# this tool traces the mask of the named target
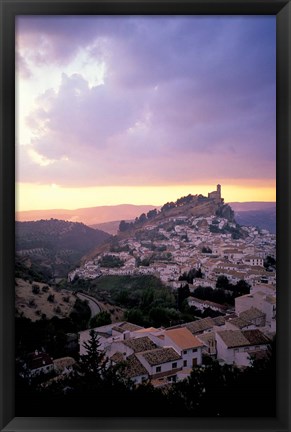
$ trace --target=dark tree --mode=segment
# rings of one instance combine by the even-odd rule
[[[146,217],[145,213],[142,213],[139,217],[139,222],[142,223],[146,222],[147,221],[147,217]]]
[[[223,275],[219,275],[221,276],[218,276],[216,284],[216,288],[228,289],[229,287],[229,281],[227,277]]]
[[[150,210],[147,214],[147,218],[150,219],[151,219],[157,216],[157,214],[158,214],[156,209],[152,209],[154,210]]]
[[[131,226],[131,224],[122,220],[119,225],[119,230],[120,232],[124,232],[128,230]]]
[[[190,296],[190,292],[188,284],[187,285],[179,287],[177,290],[177,299],[178,309],[181,310],[182,310],[182,306],[185,299],[186,299]]]
[[[90,328],[99,327],[109,324],[112,322],[110,313],[106,311],[102,311],[94,316],[90,321]]]
[[[243,295],[251,293],[250,292],[250,285],[244,280],[239,280],[235,286],[235,292],[239,293],[239,295]]]
[[[105,368],[105,356],[104,352],[100,348],[100,344],[97,333],[93,330],[90,331],[90,339],[86,342],[82,343],[87,352],[80,356],[80,371],[85,374],[91,378],[95,381],[101,380],[102,374]]]

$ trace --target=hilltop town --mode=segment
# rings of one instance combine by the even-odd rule
[[[94,331],[99,337],[102,349],[106,352],[107,357],[113,364],[128,360],[128,375],[138,384],[148,379],[156,386],[160,386],[189,376],[193,365],[202,365],[204,354],[216,359],[222,364],[234,364],[239,367],[249,366],[254,357],[266,354],[268,346],[276,331],[276,236],[256,227],[242,227],[235,223],[231,209],[227,209],[221,196],[221,186],[217,184],[217,190],[209,193],[207,198],[182,199],[174,206],[166,205],[166,213],[150,213],[141,226],[139,220],[111,243],[111,250],[102,252],[68,274],[68,281],[73,282],[76,278],[91,280],[105,276],[123,276],[154,275],[175,292],[187,286],[188,295],[185,300],[200,319],[171,327],[163,328],[145,328],[132,323],[121,322],[95,328]],[[226,294],[234,294],[234,301],[231,305],[225,301],[218,303],[208,299],[209,287],[212,293],[222,288]],[[90,330],[85,330],[79,334],[80,355],[86,352],[84,347],[90,338]],[[228,217],[222,217],[222,208]],[[239,292],[239,286],[244,288]],[[172,208],[175,214],[170,213]]]
[[[67,392],[84,399],[84,414],[92,402],[86,388],[92,385],[97,396],[105,388],[109,399],[104,398],[103,409],[107,409],[116,391],[123,391],[125,396],[136,409],[141,409],[142,392],[150,387],[156,396],[162,398],[166,411],[171,398],[190,412],[201,412],[208,407],[209,390],[205,391],[196,382],[198,375],[206,385],[213,368],[218,368],[215,373],[222,387],[232,389],[232,381],[235,376],[237,389],[245,387],[245,380],[250,380],[249,385],[260,389],[260,382],[254,382],[273,373],[271,348],[276,334],[276,236],[265,229],[237,224],[232,209],[221,196],[221,186],[217,184],[217,189],[206,196],[190,195],[139,216],[133,221],[120,221],[118,235],[112,236],[82,259],[81,265],[68,273],[67,279],[49,286],[49,282],[43,283],[41,274],[18,263],[17,294],[17,386],[32,386],[38,393],[38,404],[49,395],[61,397],[68,401],[69,410],[73,399],[68,399]],[[224,411],[228,414],[230,409],[223,402],[219,409],[215,403],[214,416]],[[254,366],[260,361],[265,375],[252,375]],[[174,385],[184,382],[185,388],[178,397]],[[19,294],[24,286],[28,301],[26,307],[24,297]],[[186,408],[189,402],[197,404],[190,408]],[[272,393],[272,381],[267,389]],[[31,333],[35,334],[34,342],[30,338]],[[192,394],[193,387],[197,393]]]

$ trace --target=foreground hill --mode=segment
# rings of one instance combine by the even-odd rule
[[[91,225],[120,220],[125,219],[133,219],[143,212],[146,212],[154,208],[154,206],[148,205],[141,205],[121,204],[123,205],[102,206],[87,208],[81,208],[73,210],[64,210],[60,209],[46,210],[35,210],[19,212],[16,213],[16,221],[34,221],[42,219],[47,219],[54,218],[74,222],[81,222],[87,225]]]
[[[21,256],[30,256],[43,272],[50,273],[52,278],[61,277],[65,277],[68,271],[72,266],[76,265],[81,257],[108,239],[110,235],[100,230],[96,230],[80,223],[69,222],[61,220],[52,219],[48,220],[42,220],[31,222],[16,222],[16,253]]]

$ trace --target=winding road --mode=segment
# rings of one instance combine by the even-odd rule
[[[95,298],[84,293],[77,293],[77,296],[79,299],[84,301],[84,300],[88,301],[88,304],[90,308],[91,312],[91,318],[92,318],[97,314],[101,312],[101,309],[96,299]]]

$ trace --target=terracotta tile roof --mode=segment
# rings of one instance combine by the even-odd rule
[[[223,330],[216,333],[221,337],[221,338],[227,347],[230,348],[250,345],[249,340],[244,336],[240,330]]]
[[[155,349],[157,346],[149,337],[145,336],[146,337],[135,338],[131,338],[124,341],[123,340],[124,345],[128,346],[130,348],[135,352],[141,352]]]
[[[124,357],[122,353],[120,352],[116,352],[110,357],[110,361],[111,359],[114,363],[118,363],[123,361],[124,359]]]
[[[132,378],[143,375],[148,375],[148,371],[146,369],[141,363],[134,353],[127,358],[124,374],[129,378]]]
[[[189,330],[192,334],[201,333],[206,330],[211,329],[212,329],[214,325],[214,321],[209,317],[198,320],[190,322],[191,323],[186,323],[185,325]]]
[[[240,317],[235,317],[237,318],[233,318],[228,321],[230,323],[237,327],[237,328],[242,329],[252,324],[251,322],[247,320]]]
[[[270,339],[261,332],[260,330],[256,329],[254,330],[246,330],[242,331],[242,332],[244,336],[249,342],[250,345],[255,345],[266,344],[270,343]]]
[[[216,317],[212,317],[212,319],[214,323],[216,326],[220,326],[224,325],[226,320],[224,316],[218,316]]]
[[[185,327],[180,328],[168,330],[165,331],[165,335],[169,337],[175,344],[183,350],[183,349],[187,349],[202,346],[201,342]]]
[[[215,342],[215,333],[213,332],[206,332],[208,333],[204,333],[197,336],[198,339],[202,341],[205,346],[206,343],[207,347],[212,341],[212,343]]]
[[[136,330],[136,333],[153,332],[154,332],[158,330],[158,329],[154,327],[151,327],[147,328],[142,328],[138,330]]]
[[[267,344],[271,341],[260,331],[256,329],[254,330],[226,330],[219,332],[217,332],[229,349],[230,348],[244,346]]]
[[[180,355],[172,348],[160,348],[153,350],[145,352],[138,354],[143,356],[148,363],[152,366],[158,365],[164,363],[181,359]]]
[[[60,371],[61,371],[67,367],[73,366],[76,362],[74,358],[70,357],[62,357],[64,358],[60,358],[53,360],[53,362],[55,370]]]
[[[200,304],[209,306],[210,307],[214,307],[222,310],[226,310],[227,308],[226,306],[207,300],[202,300],[193,296],[191,296],[187,298],[188,301],[192,301]]]
[[[113,327],[112,330],[119,331],[117,332],[123,333],[126,331],[134,331],[142,329],[142,327],[135,324],[133,324],[128,322],[124,322],[118,325]]]
[[[261,318],[267,316],[263,312],[254,307],[251,307],[251,308],[240,313],[239,317],[245,320],[251,321],[257,318]]]

